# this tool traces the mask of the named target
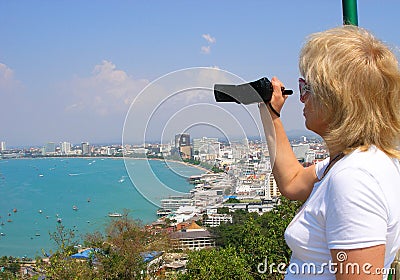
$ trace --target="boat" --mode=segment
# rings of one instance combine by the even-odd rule
[[[0,235],[1,236],[5,236],[5,233],[1,232]]]
[[[16,210],[18,209],[14,208],[13,211],[15,213],[18,211]]]
[[[73,205],[72,209],[75,211],[79,210],[77,209],[79,208],[75,205]]]
[[[36,233],[35,236],[40,236],[40,233]]]
[[[122,217],[122,214],[115,212],[113,213],[108,213],[108,216],[111,217]]]
[[[59,217],[57,220],[58,223],[61,223],[62,221],[61,217],[60,219]]]
[[[44,177],[44,175],[43,174],[39,174],[39,177]]]
[[[38,210],[38,211],[41,215],[43,211],[42,210]]]

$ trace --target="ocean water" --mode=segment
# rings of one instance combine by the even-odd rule
[[[49,233],[55,231],[58,217],[62,220],[62,224],[67,228],[75,231],[78,239],[88,232],[102,231],[110,220],[107,213],[114,212],[122,213],[125,209],[129,209],[129,216],[147,223],[155,220],[158,207],[144,198],[137,190],[129,177],[123,159],[99,158],[43,158],[33,159],[0,160],[0,234],[0,256],[5,255],[35,257],[54,249],[56,245],[49,237]],[[155,181],[148,177],[146,169],[150,166],[152,172],[162,184],[181,192],[188,192],[192,187],[185,177],[205,173],[202,170],[178,163],[171,162],[167,164],[163,161],[129,160],[128,165],[135,170],[134,182],[143,186],[148,181],[147,189],[158,188]],[[73,210],[73,206],[77,206],[78,210]],[[159,200],[164,197],[160,193]]]

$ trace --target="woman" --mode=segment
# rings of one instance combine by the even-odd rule
[[[329,149],[330,158],[313,166],[302,168],[292,150],[279,117],[287,96],[283,96],[281,91],[282,83],[276,78],[271,79],[274,91],[270,104],[260,104],[260,112],[270,152],[273,156],[273,173],[281,193],[289,199],[306,201],[285,232],[285,240],[293,252],[285,279],[387,279],[382,268],[389,268],[400,245],[400,154],[397,148],[400,131],[400,73],[395,55],[382,43],[365,30],[354,26],[344,26],[311,35],[300,53],[299,68],[303,78],[299,79],[300,98],[304,105],[304,114],[306,127],[321,136]]]

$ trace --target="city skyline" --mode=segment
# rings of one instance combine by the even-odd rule
[[[122,145],[121,141],[95,142],[90,142],[81,139],[76,142],[67,141],[65,139],[57,141],[47,141],[42,143],[34,144],[14,145],[10,145],[5,141],[0,141],[0,146],[5,148],[0,150],[1,151],[8,151],[16,149],[41,148],[45,147],[46,144],[51,143],[55,143],[58,148],[62,149],[62,145],[67,143],[71,145],[71,149],[72,148],[80,147],[83,143],[89,143],[94,146],[120,146]],[[290,130],[286,132],[290,141],[301,139],[302,137],[306,137],[308,139],[314,139],[322,141],[322,138],[316,134],[310,131],[306,130]],[[162,143],[156,140],[150,140],[144,143],[143,142],[131,143],[125,143],[125,145],[143,146],[144,145],[155,145],[159,144],[162,145],[173,144],[174,138],[169,139],[171,140]],[[201,135],[196,137],[193,139],[210,138],[216,138],[219,142],[224,143],[231,143],[224,138],[219,138],[212,135]],[[265,141],[257,136],[249,136],[245,138],[251,141]],[[233,138],[231,142],[239,142],[243,140],[243,138]]]
[[[0,96],[2,104],[0,134],[0,141],[5,141],[8,147],[17,147],[31,145],[43,145],[49,141],[79,143],[83,140],[92,143],[121,143],[125,119],[132,103],[141,92],[165,75],[194,67],[206,67],[229,72],[238,77],[236,82],[255,80],[263,76],[277,76],[295,93],[288,100],[282,114],[282,120],[289,131],[297,130],[305,131],[302,106],[298,99],[297,84],[298,72],[297,57],[302,44],[308,34],[343,24],[341,1],[319,1],[313,0],[300,4],[296,1],[266,2],[253,1],[244,3],[237,1],[202,1],[198,3],[185,3],[174,1],[151,3],[129,1],[117,3],[96,0],[96,4],[76,1],[31,1],[24,3],[9,1],[0,1],[0,33],[4,42],[0,47]],[[372,31],[378,37],[394,47],[400,46],[400,39],[394,31],[400,20],[397,15],[400,5],[397,1],[386,1],[378,5],[371,1],[358,2],[359,25]],[[170,131],[175,131],[189,118],[185,116],[173,119],[174,114],[195,104],[208,104],[207,114],[211,120],[229,120],[220,110],[212,111],[217,106],[210,93],[193,93],[176,98],[157,111],[161,117],[173,120]],[[260,123],[256,105],[246,106],[247,111],[232,107],[234,120],[247,130],[242,133],[248,136],[258,136]],[[230,120],[219,134],[217,125],[195,125],[186,130],[182,129],[176,132],[219,137],[225,134],[232,138],[240,136],[239,129],[230,130]],[[137,136],[137,142],[160,140],[159,133],[168,126],[156,122],[149,125],[151,129],[145,138]],[[151,94],[144,100],[143,111],[154,111]],[[247,115],[249,111],[254,116],[249,127]],[[211,81],[221,81],[222,77],[212,77]],[[197,124],[197,119],[193,117],[192,124]]]

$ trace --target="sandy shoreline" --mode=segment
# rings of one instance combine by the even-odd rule
[[[172,162],[181,164],[192,167],[205,171],[207,173],[212,172],[208,169],[200,166],[176,160],[165,159],[153,158],[125,158],[127,159],[138,160],[136,159],[143,160],[154,160],[166,162]]]

